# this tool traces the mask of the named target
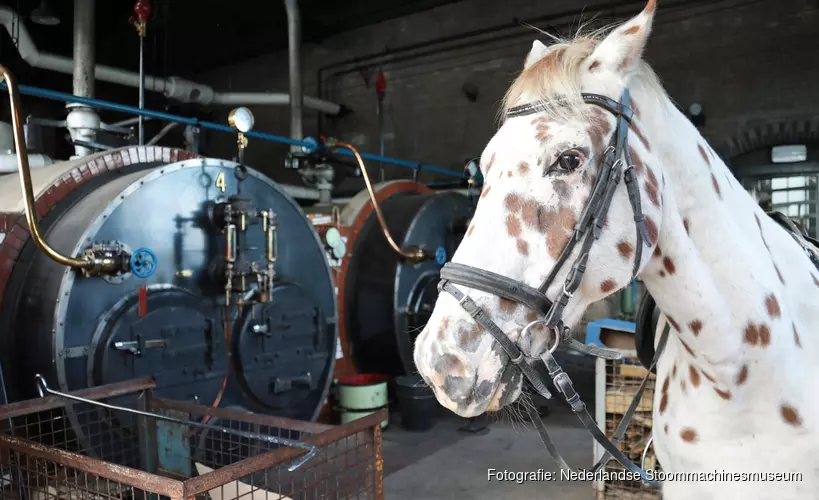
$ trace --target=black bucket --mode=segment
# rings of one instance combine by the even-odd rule
[[[430,388],[425,384],[420,376],[414,375],[396,376],[396,399],[398,404],[402,427],[411,431],[426,431],[433,427],[439,414],[440,406]]]

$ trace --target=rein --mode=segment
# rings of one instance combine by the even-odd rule
[[[582,94],[584,102],[603,108],[617,117],[617,126],[600,162],[598,176],[588,203],[550,273],[537,289],[515,280],[468,265],[449,262],[441,269],[438,290],[451,294],[471,317],[494,337],[509,357],[511,364],[521,371],[535,391],[547,399],[553,398],[542,377],[530,363],[539,360],[544,364],[556,388],[591,435],[604,448],[605,453],[590,470],[577,471],[595,473],[612,457],[651,486],[660,486],[645,470],[628,459],[618,448],[636,411],[650,376],[667,341],[670,328],[666,323],[650,366],[632,402],[617,427],[612,438],[608,439],[595,422],[574,387],[572,381],[552,355],[560,345],[585,354],[611,360],[622,359],[623,353],[586,344],[575,340],[562,318],[565,307],[582,281],[592,244],[600,238],[604,224],[614,193],[622,178],[625,182],[634,217],[637,238],[632,275],[636,278],[642,258],[644,245],[649,239],[641,206],[640,193],[628,144],[629,125],[633,115],[628,88],[619,102],[598,94]],[[511,300],[541,314],[542,318],[529,323],[520,334],[521,339],[536,325],[544,325],[554,332],[554,343],[538,358],[527,356],[483,311],[470,297],[459,290],[455,285],[465,286]],[[549,453],[562,469],[573,470],[563,458],[548,434],[541,418],[533,408],[527,408],[529,415]],[[579,251],[555,300],[551,301],[546,294],[578,245]],[[541,102],[512,107],[507,113],[507,119],[543,112],[547,108]]]

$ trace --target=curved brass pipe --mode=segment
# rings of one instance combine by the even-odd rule
[[[371,201],[377,218],[383,234],[391,247],[398,255],[412,262],[418,262],[430,258],[422,247],[413,247],[408,250],[401,249],[391,236],[379,204],[366,167],[362,158],[356,148],[348,143],[340,142],[336,142],[334,146],[349,149],[353,154],[362,172]]]
[[[33,190],[24,133],[19,114],[19,93],[16,81],[13,76],[5,66],[0,65],[0,81],[4,80],[7,84],[10,100],[10,111],[12,122],[19,174],[25,202],[25,214],[31,236],[38,247],[51,259],[63,265],[84,269],[94,266],[94,260],[83,260],[64,256],[49,246],[42,236],[37,219]]]

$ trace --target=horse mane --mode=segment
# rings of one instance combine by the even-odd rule
[[[584,105],[581,95],[580,80],[582,66],[597,46],[617,24],[582,33],[583,27],[571,38],[563,38],[535,29],[555,41],[548,49],[546,55],[521,72],[512,83],[503,98],[499,117],[505,116],[510,108],[524,103],[539,102],[545,106],[545,111],[550,119],[567,119],[589,111],[590,107]],[[638,61],[635,73],[630,77],[629,86],[641,86],[658,99],[668,97],[658,77],[651,67],[642,58]]]

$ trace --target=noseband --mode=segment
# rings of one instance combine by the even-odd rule
[[[598,94],[582,94],[584,101],[603,108],[616,116],[617,124],[609,144],[602,156],[596,181],[588,202],[569,239],[548,276],[537,289],[504,276],[463,264],[449,262],[442,267],[438,289],[450,293],[466,312],[492,335],[537,392],[547,399],[552,397],[541,375],[528,363],[539,359],[526,356],[469,296],[460,291],[455,285],[461,285],[511,300],[541,314],[542,318],[529,323],[520,334],[521,339],[536,325],[544,325],[554,332],[554,343],[538,358],[544,363],[555,386],[594,438],[606,451],[589,472],[595,473],[612,457],[647,483],[656,485],[648,473],[624,456],[617,446],[622,439],[639,403],[649,377],[665,344],[669,330],[668,325],[663,332],[652,363],[633,400],[610,441],[589,414],[569,378],[552,355],[559,345],[590,355],[613,360],[622,358],[622,353],[585,344],[574,339],[569,328],[564,325],[562,317],[567,304],[582,281],[592,244],[600,237],[613,196],[622,176],[625,182],[636,228],[636,242],[632,277],[638,273],[646,240],[650,242],[641,205],[640,193],[628,144],[629,125],[633,115],[627,88],[618,102]],[[533,408],[527,408],[545,446],[561,468],[572,470],[560,454],[548,435],[542,421]],[[579,251],[554,302],[545,295],[579,244]],[[543,103],[532,103],[510,108],[506,119],[534,114],[547,109]]]

